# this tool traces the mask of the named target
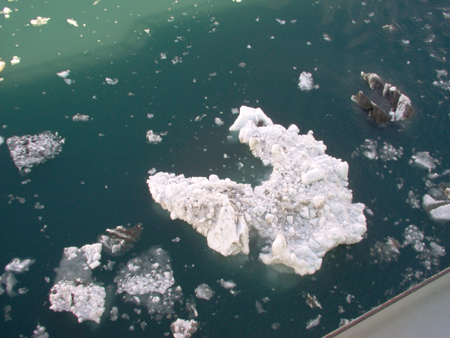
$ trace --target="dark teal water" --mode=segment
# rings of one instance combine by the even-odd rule
[[[390,236],[403,243],[403,230],[412,223],[427,235],[426,245],[433,241],[448,249],[450,242],[448,224],[433,223],[423,209],[412,208],[406,201],[410,190],[420,199],[426,192],[426,172],[407,163],[416,151],[427,151],[440,162],[434,172],[448,170],[449,93],[431,84],[438,79],[436,70],[449,69],[450,21],[442,14],[449,11],[444,2],[392,1],[326,1],[310,2],[302,1],[204,2],[195,7],[193,2],[131,1],[113,4],[103,0],[93,8],[91,1],[57,11],[56,2],[39,2],[33,6],[12,2],[19,10],[1,22],[3,32],[1,58],[7,62],[0,84],[0,135],[6,138],[16,135],[36,134],[46,130],[56,131],[66,140],[62,153],[21,177],[10,156],[6,144],[0,146],[0,266],[5,266],[14,257],[37,259],[30,271],[18,276],[19,286],[29,288],[29,293],[12,298],[0,295],[0,308],[10,304],[12,320],[0,324],[2,337],[30,336],[38,321],[47,328],[50,337],[163,337],[172,320],[155,321],[143,310],[140,316],[117,295],[111,302],[132,319],[103,320],[100,325],[78,324],[72,314],[49,311],[48,295],[55,272],[65,247],[94,243],[102,231],[123,224],[143,222],[144,234],[134,250],[116,260],[120,264],[154,245],[161,245],[172,257],[175,278],[187,298],[200,283],[208,283],[217,293],[210,301],[197,300],[200,328],[194,337],[320,337],[338,327],[341,319],[354,318],[450,265],[448,255],[427,270],[423,265],[423,258],[409,246],[402,247],[396,261],[376,263],[369,250]],[[214,172],[220,177],[257,184],[269,173],[244,145],[227,141],[228,127],[236,120],[230,109],[245,105],[260,107],[275,122],[287,127],[294,122],[303,134],[312,129],[316,138],[325,142],[328,154],[350,162],[349,179],[355,202],[363,202],[375,214],[367,216],[367,237],[357,245],[339,247],[326,254],[321,270],[311,276],[280,275],[254,259],[221,256],[207,247],[205,239],[181,221],[173,221],[152,201],[146,183],[149,168],[192,176],[206,176]],[[349,99],[360,90],[370,93],[359,72],[375,72],[410,97],[417,113],[408,121],[379,127],[367,119],[366,114]],[[352,154],[368,138],[403,148],[403,155],[395,161],[372,160]],[[99,39],[107,41],[108,26],[116,16],[133,14],[136,20],[122,27],[120,18],[114,29],[124,35],[114,44],[82,45],[98,31]],[[302,93],[296,85],[301,71],[311,72],[320,89]],[[159,145],[146,144],[145,134],[149,130],[168,133]],[[25,24],[36,15],[53,17],[46,26],[26,28]],[[240,293],[234,296],[217,283],[220,278],[234,280]],[[113,284],[114,273],[98,271],[93,275],[106,286]],[[310,309],[305,302],[307,293],[316,295],[324,309]],[[36,40],[60,48],[63,55],[35,48]],[[70,68],[70,87],[54,73]],[[89,115],[94,119],[85,123],[71,121],[76,113]],[[271,299],[262,305],[267,313],[257,314],[255,301],[266,297]],[[305,323],[321,314],[320,325],[307,331]],[[76,29],[64,21],[77,15],[80,26]],[[14,54],[21,57],[21,63],[11,67],[9,62]],[[105,84],[105,76],[120,80],[113,86]],[[10,200],[9,195],[26,198],[25,204]],[[381,27],[392,23],[397,30],[389,33]],[[213,122],[217,116],[225,122],[221,127]],[[33,209],[36,201],[46,206],[41,210]],[[139,320],[148,322],[145,331],[140,329]],[[175,56],[182,57],[182,63],[171,64]],[[432,182],[450,181],[447,175]],[[179,317],[187,318],[183,309],[178,310]],[[346,302],[348,294],[355,295],[351,303]],[[167,60],[160,60],[160,53],[167,53]],[[277,331],[271,328],[273,323],[281,324]],[[244,169],[238,170],[238,162],[244,163]],[[333,41],[323,40],[326,33]],[[424,42],[432,34],[433,42]],[[128,330],[134,322],[135,332]],[[197,123],[194,118],[205,114]],[[80,31],[87,40],[79,39]],[[287,21],[281,25],[276,18]]]

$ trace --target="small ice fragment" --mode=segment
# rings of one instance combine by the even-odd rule
[[[354,295],[350,294],[349,293],[346,297],[346,301],[347,303],[351,303],[352,301],[355,297]]]
[[[172,241],[172,242],[176,243],[180,242],[181,238],[179,237],[175,237],[177,238],[173,238]]]
[[[276,20],[279,24],[283,25],[287,22],[284,20],[283,20],[277,18]]]
[[[312,76],[312,74],[304,71],[305,72],[302,72],[299,78],[299,88],[303,91],[308,91],[314,88],[318,90],[319,86],[314,84]]]
[[[306,304],[312,308],[318,307],[318,308],[322,309],[322,307],[320,303],[315,295],[310,295],[308,292],[307,297]]]
[[[73,19],[67,19],[67,22],[72,25],[76,27],[78,27],[78,23]]]
[[[271,327],[273,330],[276,330],[281,327],[281,324],[278,322],[274,323],[273,323]]]
[[[70,72],[70,70],[64,70],[66,71],[62,71],[56,74],[58,75],[58,76],[62,78],[67,78],[65,77],[69,76]]]
[[[405,45],[411,44],[410,43],[410,41],[408,40],[402,39],[402,43]]]
[[[321,316],[320,313],[317,317],[307,322],[306,327],[307,331],[308,330],[319,325],[320,323]]]
[[[238,114],[239,113],[239,109],[237,108],[232,108],[231,111],[232,114]]]
[[[156,134],[151,130],[147,131],[146,137],[149,143],[153,144],[157,144],[161,142],[162,140],[162,139],[160,135]]]
[[[71,85],[72,84],[72,80],[70,79],[64,79],[64,81],[67,85]]]
[[[15,258],[5,267],[5,271],[10,272],[14,272],[12,273],[19,274],[28,271],[30,266],[36,261],[33,259],[28,259],[20,260],[19,258]]]
[[[245,48],[250,49],[252,48],[251,45],[246,45],[248,46]]]
[[[12,60],[10,61],[12,66],[16,65],[16,64],[20,63],[20,57],[16,56],[13,56]]]
[[[323,36],[324,40],[328,41],[332,41],[332,40],[328,34],[323,34]]]
[[[203,283],[204,284],[200,284],[195,290],[196,297],[200,299],[210,300],[214,295],[214,292],[207,284]]]
[[[246,63],[244,62],[242,62],[237,65],[242,68],[246,67]]]
[[[106,77],[105,80],[107,84],[112,85],[116,85],[118,83],[118,79],[113,79]]]
[[[45,326],[41,326],[38,322],[38,324],[33,332],[32,338],[49,338],[49,336],[46,330]]]
[[[220,279],[219,282],[222,287],[226,289],[231,289],[236,287],[237,285],[233,280],[225,281],[224,279]]]
[[[149,175],[153,175],[157,172],[156,168],[153,168],[149,170],[148,173]]]
[[[86,122],[90,120],[88,119],[90,119],[88,115],[83,115],[78,113],[72,117],[72,120],[75,122]]]
[[[215,119],[215,123],[219,126],[223,125],[224,123],[220,118],[216,117]]]
[[[262,304],[257,300],[255,302],[255,306],[258,313],[261,314],[266,312],[263,308]]]
[[[171,330],[173,334],[174,338],[190,338],[197,330],[199,325],[197,321],[191,319],[190,321],[185,320],[178,318],[176,321],[171,324]],[[235,0],[238,2],[241,0]]]
[[[39,26],[47,24],[50,19],[51,18],[45,18],[38,16],[36,17],[38,18],[30,20],[30,23],[34,26]]]

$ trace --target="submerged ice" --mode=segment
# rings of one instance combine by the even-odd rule
[[[123,293],[125,301],[129,301],[147,307],[149,313],[159,320],[166,315],[175,313],[174,310],[175,302],[182,298],[182,292],[181,287],[175,286],[175,282],[171,265],[171,260],[169,256],[162,248],[156,247],[152,247],[141,255],[128,261],[126,265],[120,270],[114,280],[117,285],[117,294]]]
[[[283,126],[275,124],[259,109],[242,106],[238,117],[229,130],[238,131],[241,143],[247,143],[254,156],[260,158],[266,166],[271,165],[273,170],[269,179],[253,189],[249,184],[236,183],[227,178],[222,180],[215,176],[186,178],[182,175],[177,175],[161,172],[151,176],[147,181],[154,200],[168,210],[172,219],[181,219],[193,225],[196,230],[207,238],[208,246],[226,256],[249,252],[249,233],[252,229],[266,242],[258,256],[266,265],[272,265],[285,271],[294,271],[299,275],[312,274],[320,268],[325,253],[340,244],[353,244],[359,242],[366,230],[366,221],[363,213],[364,205],[360,203],[352,204],[352,193],[347,187],[348,163],[325,154],[326,146],[320,141],[316,141],[311,130],[307,135],[300,135],[298,127],[292,124],[287,130]]]

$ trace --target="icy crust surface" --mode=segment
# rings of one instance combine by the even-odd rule
[[[196,230],[207,238],[208,246],[224,255],[249,254],[249,230],[254,229],[266,242],[259,256],[264,263],[289,271],[293,270],[299,275],[312,274],[320,268],[325,253],[340,244],[351,244],[359,242],[366,230],[366,221],[363,213],[364,205],[360,203],[352,204],[352,192],[347,188],[348,164],[325,154],[326,146],[320,141],[315,140],[311,131],[305,135],[299,135],[299,128],[293,124],[287,129],[274,123],[259,109],[241,106],[240,115],[229,130],[240,130],[239,136],[240,142],[248,144],[254,156],[259,157],[266,166],[271,165],[273,169],[270,179],[254,189],[248,184],[240,184],[227,179],[221,180],[217,176],[186,178],[182,175],[158,173],[150,177],[148,181],[149,188],[154,200],[168,210],[172,219],[179,218],[193,225]]]
[[[59,266],[56,270],[57,274],[54,285],[51,289],[49,299],[51,304],[50,309],[59,312],[66,311],[71,312],[77,317],[79,322],[90,320],[99,323],[104,310],[105,288],[94,283],[92,277],[92,270],[100,265],[101,253],[102,245],[99,243],[90,245],[86,245],[81,248],[73,247],[64,248],[64,254]]]
[[[22,174],[26,174],[30,172],[33,167],[49,159],[53,158],[62,151],[62,145],[65,140],[60,137],[57,133],[51,133],[49,130],[36,135],[14,136],[7,139],[7,144],[12,158],[16,166]]]
[[[146,306],[150,314],[155,316],[159,321],[165,315],[175,313],[173,308],[176,302],[182,298],[182,292],[181,287],[175,285],[175,281],[169,255],[162,249],[158,247],[152,247],[141,255],[128,261],[126,265],[118,273],[114,280],[117,285],[117,293],[124,293],[124,300],[133,302],[137,304]]]

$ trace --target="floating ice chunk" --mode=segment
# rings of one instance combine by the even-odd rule
[[[285,20],[277,19],[276,20],[279,24],[283,25],[287,22]]]
[[[322,309],[322,307],[320,303],[315,295],[311,295],[308,293],[307,295],[306,304],[312,308],[317,308],[315,307]]]
[[[160,135],[156,134],[151,130],[147,131],[146,137],[149,143],[153,144],[157,144],[161,142],[162,140],[162,139]]]
[[[416,154],[412,156],[412,158],[413,164],[420,168],[425,169],[431,170],[436,168],[435,164],[436,160],[428,154],[430,153],[428,152],[417,152]]]
[[[5,61],[1,61],[0,59],[0,72],[4,69],[6,65]]]
[[[307,331],[308,330],[319,325],[320,323],[321,317],[320,313],[317,317],[307,322],[306,327]]]
[[[195,290],[196,297],[200,299],[210,300],[214,295],[214,292],[208,285],[203,283],[204,284],[200,284]]]
[[[4,137],[0,136],[0,144],[1,146],[4,142]]]
[[[45,326],[41,326],[38,322],[38,324],[33,332],[32,338],[49,338],[49,336],[46,330]]]
[[[50,309],[59,312],[66,311],[71,312],[78,317],[78,321],[91,320],[99,323],[104,310],[104,300],[106,293],[104,287],[98,285],[93,282],[91,269],[94,269],[100,265],[101,251],[101,244],[97,243],[90,245],[86,245],[79,249],[76,247],[69,247],[64,249],[64,254],[59,266],[56,270],[57,274],[54,285],[51,290],[49,299],[51,304]]]
[[[194,320],[186,321],[188,320],[179,319],[179,317],[176,321],[171,324],[171,330],[173,334],[174,338],[188,338],[190,337],[197,331],[198,327],[198,322]]]
[[[302,72],[299,78],[299,88],[303,91],[308,91],[312,89],[318,89],[319,87],[319,85],[314,85],[314,80],[313,82],[312,74],[304,71],[305,72]]]
[[[135,243],[140,240],[140,236],[143,229],[142,224],[143,223],[139,223],[133,227],[126,228],[120,225],[113,229],[106,229],[107,234],[101,234],[98,238],[99,243],[103,244],[103,250],[107,253],[113,256],[118,256],[123,254],[129,251],[134,247],[133,243]]]
[[[5,267],[5,271],[12,272],[16,274],[25,272],[29,270],[29,267],[36,261],[33,259],[25,259],[21,261],[19,258],[15,258]]]
[[[53,158],[62,151],[62,145],[65,140],[60,137],[57,133],[52,134],[49,130],[36,135],[14,136],[7,139],[7,142],[10,154],[16,166],[22,174],[26,174],[30,172],[33,167],[49,159]]]
[[[262,304],[257,300],[255,302],[255,306],[257,311],[259,314],[266,313],[266,312],[263,308]]]
[[[78,25],[77,21],[76,21],[73,19],[67,19],[67,22],[72,25],[76,27],[78,27]]]
[[[104,287],[91,283],[86,286],[82,280],[76,281],[61,280],[56,284],[54,285],[50,291],[50,295],[49,299],[51,304],[50,309],[59,312],[65,311],[72,312],[78,319],[80,323],[86,320],[90,320],[99,323],[104,310],[104,301],[106,294]]]
[[[12,66],[16,65],[16,64],[20,63],[20,57],[16,56],[13,56],[12,60],[10,61]]]
[[[62,78],[67,78],[68,75],[69,77],[70,71],[71,70],[64,70],[66,71],[62,71],[56,74],[58,75],[58,76]]]
[[[224,279],[220,279],[219,282],[219,283],[223,288],[227,289],[231,289],[236,287],[237,285],[233,280],[225,281]]]
[[[51,18],[44,18],[39,16],[35,19],[30,20],[30,23],[34,26],[41,26],[47,24],[50,19]]]
[[[105,80],[107,84],[112,85],[116,85],[118,83],[118,79],[113,79],[106,77]]]
[[[75,122],[86,122],[90,120],[90,117],[87,115],[83,115],[78,113],[72,117],[72,120]]]
[[[239,184],[228,179],[221,180],[217,176],[185,178],[184,176],[159,172],[148,179],[149,188],[154,200],[169,212],[172,219],[182,219],[189,223],[207,239],[208,246],[224,255],[249,254],[249,231],[253,230],[267,241],[261,251],[259,258],[266,264],[279,268],[284,266],[287,271],[303,275],[315,273],[320,267],[325,253],[340,244],[353,244],[359,242],[366,230],[366,221],[363,211],[365,206],[359,203],[353,204],[351,192],[347,187],[347,165],[340,160],[325,154],[326,147],[323,143],[314,139],[312,132],[305,135],[299,135],[298,127],[292,126],[288,129],[274,124],[261,110],[243,106],[238,117],[229,130],[240,130],[239,138],[242,143],[247,143],[255,156],[261,159],[264,164],[273,166],[273,170],[269,179],[253,189],[249,184]]]
[[[224,122],[219,118],[217,116],[215,119],[215,124],[217,124],[219,126],[223,125]]]
[[[422,204],[424,208],[429,214],[432,219],[436,221],[446,221],[450,220],[450,200],[436,200],[428,194],[424,194]]]

